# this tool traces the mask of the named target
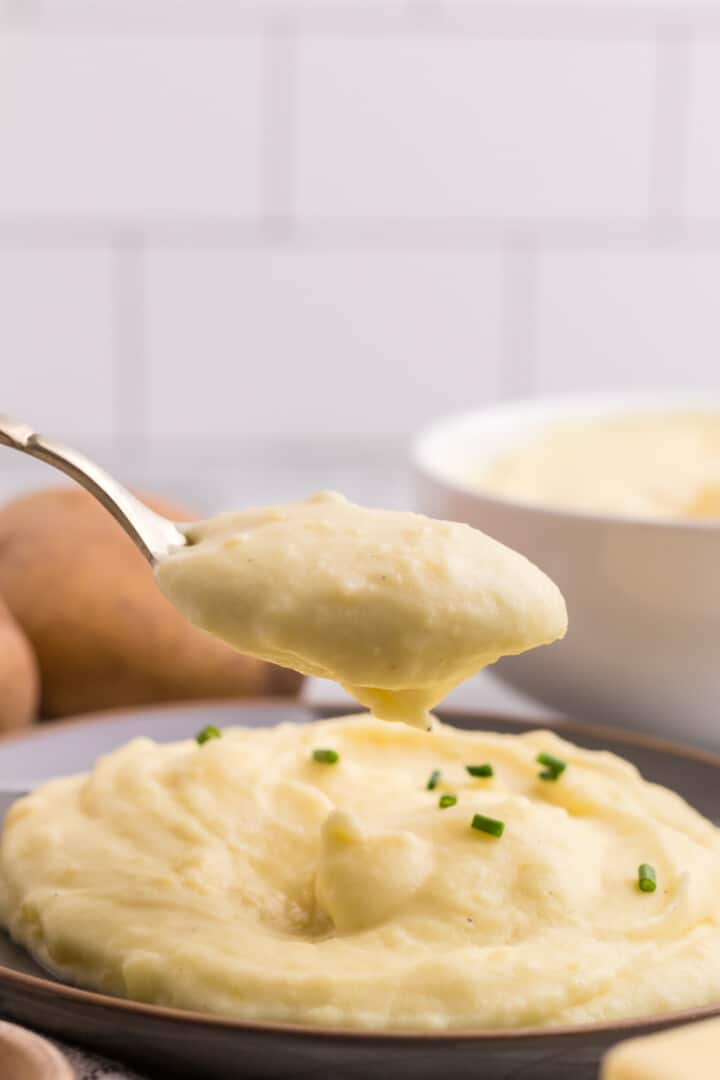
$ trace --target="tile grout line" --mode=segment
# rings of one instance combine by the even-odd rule
[[[263,34],[262,55],[261,120],[261,227],[264,239],[270,242],[287,242],[294,234],[296,209],[297,119],[296,99],[297,87],[297,55],[298,43],[294,22],[289,19],[278,20]]]
[[[529,395],[536,390],[536,363],[538,324],[538,306],[539,250],[536,236],[530,227],[507,232],[503,246],[501,260],[501,397],[512,397]]]
[[[634,218],[487,220],[468,218],[448,219],[361,219],[279,218],[268,213],[267,221],[273,226],[284,220],[287,228],[273,237],[275,245],[300,252],[373,251],[379,254],[389,251],[421,250],[429,253],[448,251],[495,251],[504,246],[506,237],[532,236],[544,250],[624,251],[647,250],[660,246],[676,251],[709,250],[716,251],[720,248],[720,218],[701,218],[658,215],[653,218]],[[1,249],[74,251],[122,249],[130,244],[122,239],[133,236],[141,238],[143,250],[217,251],[258,251],[268,247],[267,227],[262,218],[193,218],[181,219],[141,218],[129,220],[52,217],[33,219],[3,219],[0,215],[0,245]]]
[[[146,290],[146,257],[144,237],[138,232],[131,229],[114,235],[111,251],[112,268],[111,275],[113,322],[112,328],[114,420],[113,440],[116,453],[121,456],[131,441],[137,464],[146,458],[149,444],[147,325]]]
[[[677,231],[685,225],[685,191],[687,175],[692,67],[694,57],[692,31],[687,19],[667,19],[658,29],[656,40],[656,65],[650,155],[650,171],[648,197],[649,218],[654,232],[662,236],[670,230]]]
[[[43,11],[42,0],[4,0],[0,0],[0,24],[4,21],[7,27],[14,31],[23,31],[29,21],[42,17]]]
[[[121,14],[99,10],[89,0],[63,12],[49,12],[43,0],[10,0],[11,10],[21,13],[15,20],[23,30],[41,36],[95,36],[108,34],[173,38],[200,35],[219,37],[272,34],[279,23],[294,21],[299,33],[309,35],[390,37],[425,35],[460,38],[471,35],[489,39],[546,41],[561,38],[602,41],[633,40],[655,40],[657,20],[667,17],[667,8],[660,0],[645,7],[630,2],[608,9],[599,3],[580,10],[570,3],[516,3],[508,6],[497,0],[476,7],[453,0],[404,0],[396,3],[386,2],[370,7],[358,0],[339,10],[330,2],[316,4],[291,1],[273,8],[259,2],[207,8],[200,18],[183,14],[179,20],[171,8],[157,11],[152,19],[141,8]],[[720,14],[700,2],[684,13],[705,36],[720,37]]]

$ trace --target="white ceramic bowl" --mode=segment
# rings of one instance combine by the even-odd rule
[[[501,450],[525,440],[552,422],[639,412],[703,407],[720,408],[718,395],[677,394],[660,396],[563,397],[514,402],[448,418],[421,434],[412,448],[419,509],[433,516],[468,522],[525,554],[555,580],[568,600],[569,630],[565,641],[499,662],[494,669],[502,679],[550,705],[574,716],[648,731],[720,749],[720,524],[712,522],[645,519],[577,512],[534,505],[482,493],[466,479],[469,460],[481,467]]]

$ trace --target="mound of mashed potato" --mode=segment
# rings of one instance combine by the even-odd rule
[[[15,939],[64,980],[140,1000],[247,1019],[356,1027],[441,1029],[582,1023],[696,1006],[720,999],[720,833],[673,792],[645,782],[631,765],[607,753],[584,751],[543,730],[520,736],[464,732],[439,724],[434,734],[362,717],[264,729],[230,729],[200,745],[192,740],[162,745],[140,738],[100,759],[90,774],[51,781],[13,805],[0,846],[0,918]],[[640,891],[638,865],[653,866],[658,888]],[[561,759],[562,772],[537,763],[539,753]]]
[[[566,633],[567,615],[564,600],[556,585],[526,558],[468,525],[434,520],[418,514],[363,508],[330,491],[300,502],[224,514],[185,528],[190,544],[157,563],[156,580],[164,593],[193,623],[249,654],[307,674],[336,680],[379,717],[429,727],[429,712],[455,685],[501,657],[552,642]]]
[[[552,507],[592,513],[671,518],[720,519],[720,411],[674,411],[631,414],[552,424],[530,439],[499,454],[485,469],[473,471],[468,478],[478,489],[514,499]]]

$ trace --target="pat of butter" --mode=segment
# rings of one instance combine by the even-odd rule
[[[720,1068],[720,1020],[715,1019],[677,1028],[654,1035],[627,1041],[612,1049],[605,1058],[601,1074],[601,1080],[717,1080]]]

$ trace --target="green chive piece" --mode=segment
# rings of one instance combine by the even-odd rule
[[[498,838],[502,837],[505,827],[505,823],[499,820],[488,817],[481,814],[475,814],[471,823],[472,828]]]
[[[427,790],[434,790],[438,785],[440,781],[441,777],[441,771],[436,769],[432,771],[426,785]]]
[[[537,754],[536,761],[547,768],[539,773],[539,777],[544,780],[556,781],[567,767],[567,763],[561,759],[551,754],[544,752]]]
[[[440,796],[438,804],[439,808],[444,809],[456,805],[458,800],[457,796],[451,793],[447,793]]]
[[[326,764],[336,764],[339,760],[339,754],[337,750],[329,748],[319,748],[314,750],[312,756],[314,761]]]
[[[493,766],[489,763],[486,763],[478,765],[466,765],[465,767],[468,774],[474,777],[488,778],[494,776],[494,771]]]
[[[656,891],[657,883],[656,872],[653,866],[649,864],[640,864],[638,871],[638,886],[640,891],[649,893]]]
[[[197,744],[202,745],[211,740],[222,737],[222,733],[216,726],[208,725],[199,732],[195,737]]]

